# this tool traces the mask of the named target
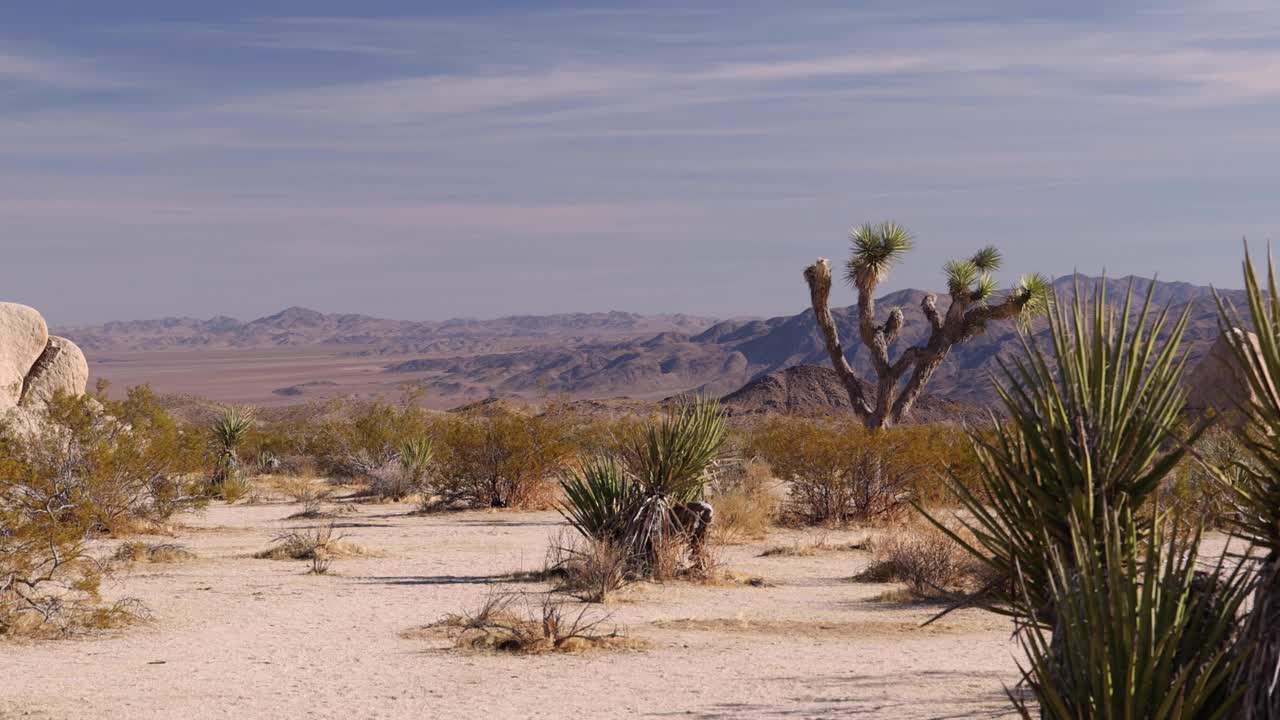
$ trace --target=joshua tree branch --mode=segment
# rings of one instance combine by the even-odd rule
[[[937,309],[937,298],[933,293],[929,293],[924,298],[921,303],[922,310],[932,329],[935,331],[941,330],[943,326],[943,321]]]
[[[845,356],[829,306],[829,297],[832,281],[831,269],[827,260],[821,258],[805,270],[804,276],[810,290],[812,305],[817,323],[823,335],[827,351],[833,366],[848,394],[855,413],[864,418],[871,416],[872,410],[866,399],[864,384],[854,373]]]
[[[972,310],[965,314],[957,342],[964,342],[982,333],[985,329],[987,323],[994,320],[1004,320],[1016,317],[1021,313],[1027,301],[1022,298],[1012,294],[1003,301],[996,305],[986,305]]]

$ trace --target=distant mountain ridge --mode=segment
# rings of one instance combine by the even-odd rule
[[[509,316],[491,320],[457,319],[418,322],[378,318],[360,314],[327,314],[301,307],[291,307],[277,313],[247,322],[222,315],[205,320],[185,317],[169,317],[151,320],[118,321],[95,325],[62,328],[58,330],[87,350],[134,351],[144,350],[294,347],[324,345],[342,346],[346,349],[389,354],[473,351],[489,347],[495,339],[574,339],[646,335],[672,331],[697,332],[714,323],[714,319],[681,314],[645,315],[625,312],[569,313],[540,316]]]
[[[342,355],[389,356],[383,371],[388,388],[413,380],[435,396],[466,402],[488,395],[518,397],[554,393],[580,398],[659,398],[690,391],[719,395],[730,393],[759,378],[799,365],[831,366],[810,309],[791,315],[718,321],[691,315],[643,315],[619,312],[506,317],[493,320],[398,321],[353,314],[324,314],[302,308],[289,308],[274,315],[247,322],[224,317],[201,320],[181,318],[116,323],[60,330],[92,355],[96,352],[184,349],[321,347]],[[955,349],[935,374],[927,392],[935,400],[980,407],[993,402],[990,379],[998,368],[997,358],[1017,347],[1017,330],[1011,322],[993,323],[984,334]],[[1208,352],[1218,333],[1217,308],[1211,287],[1125,276],[1105,279],[1109,299],[1118,303],[1131,285],[1138,304],[1150,288],[1156,310],[1168,307],[1174,314],[1190,309],[1184,349],[1193,365]],[[906,323],[890,354],[926,340],[928,325],[919,306],[927,291],[904,288],[877,299],[882,319],[890,307],[902,307]],[[871,376],[866,350],[857,341],[854,306],[832,309],[851,365],[866,378]],[[1054,283],[1060,301],[1069,300],[1075,285],[1089,298],[1101,278],[1065,276]],[[326,377],[300,378],[276,395],[324,395]],[[1226,301],[1242,306],[1243,291],[1223,291]],[[1042,341],[1047,335],[1043,319],[1031,326]],[[833,299],[852,298],[852,292],[840,288]],[[939,307],[945,311],[947,296],[939,292]]]

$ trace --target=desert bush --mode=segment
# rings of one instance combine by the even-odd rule
[[[425,493],[437,506],[460,505],[470,507],[529,508],[549,505],[554,478],[564,467],[572,451],[567,427],[557,416],[525,415],[501,404],[490,404],[475,410],[438,419],[433,426],[433,436],[438,442],[433,463],[435,468],[425,483]]]
[[[945,477],[950,467],[960,478],[972,472],[973,456],[963,431],[944,425],[903,426],[871,431],[855,420],[779,417],[764,421],[748,432],[747,447],[755,455],[765,460],[789,489],[787,509],[791,515],[809,524],[891,519],[904,513],[913,500],[930,506],[944,498]]]
[[[625,549],[616,545],[608,539],[593,540],[563,533],[553,540],[548,550],[544,577],[554,579],[556,591],[571,595],[585,602],[602,603],[607,601],[609,595],[625,586],[628,581],[628,560]]]
[[[1185,531],[1202,527],[1225,526],[1229,524],[1233,508],[1233,488],[1244,486],[1248,481],[1247,476],[1255,471],[1257,465],[1250,460],[1247,448],[1229,428],[1214,425],[1193,446],[1194,457],[1187,457],[1163,480],[1155,494],[1156,506],[1162,510],[1169,521],[1178,523]]]
[[[522,654],[537,654],[549,652],[572,652],[595,648],[631,646],[615,627],[606,632],[601,630],[609,618],[584,605],[575,612],[565,612],[564,606],[549,595],[534,604],[528,595],[491,592],[477,611],[447,616],[440,623],[451,630],[458,647]]]
[[[195,559],[196,555],[181,545],[172,543],[147,543],[134,541],[121,544],[112,556],[113,561],[125,563],[149,563],[164,564],[184,562]]]
[[[328,476],[341,479],[366,480],[374,473],[395,465],[396,457],[402,443],[412,438],[431,437],[431,424],[428,413],[417,405],[417,395],[407,393],[398,405],[379,400],[331,409],[331,414],[342,416],[337,419],[331,418],[321,423],[319,431],[312,434],[306,440],[305,451],[314,461],[320,471]]]
[[[953,538],[931,525],[919,524],[896,529],[874,538],[867,544],[873,558],[867,568],[855,577],[856,581],[881,583],[898,582],[904,583],[911,598],[926,600],[951,597],[959,593],[972,592],[986,584],[985,566],[972,558]]]
[[[206,466],[206,453],[199,433],[184,431],[158,403],[151,391],[144,386],[131,388],[124,400],[112,401],[102,396],[56,397],[42,413],[46,430],[36,436],[11,439],[8,452],[22,470],[4,481],[14,494],[29,490],[33,483],[58,484],[62,489],[59,496],[69,508],[61,517],[67,522],[117,535],[141,523],[166,520],[176,511],[205,503],[208,491],[198,475]]]
[[[346,535],[336,533],[336,525],[332,522],[313,527],[290,530],[274,537],[272,546],[255,554],[255,558],[278,560],[311,560],[313,565],[322,564],[326,570],[329,562],[336,557],[350,557],[364,554],[368,551],[361,546],[345,542]]]
[[[313,478],[299,477],[292,477],[279,484],[281,491],[294,502],[302,505],[302,510],[291,517],[298,518],[317,518],[323,516],[323,504],[330,499],[333,492],[332,488],[317,482]]]
[[[10,427],[0,428],[0,635],[18,633],[65,633],[81,627],[111,627],[138,615],[142,609],[132,602],[103,605],[97,589],[108,568],[88,554],[87,539],[100,532],[120,534],[140,524],[164,520],[179,509],[202,503],[204,450],[198,433],[184,433],[146,388],[133,388],[122,401],[107,401],[104,389],[98,397],[55,396],[42,413],[43,429],[37,436],[22,435]]]

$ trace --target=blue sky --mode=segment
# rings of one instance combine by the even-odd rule
[[[917,251],[892,277],[891,287],[936,286],[942,261],[992,241],[1007,250],[1006,280],[1024,271],[1134,273],[1237,287],[1241,236],[1262,243],[1280,226],[1280,6],[1272,0],[1047,3],[1041,2],[718,3],[310,2],[45,2],[0,6],[0,282],[4,298],[35,305],[55,324],[172,315],[255,317],[289,305],[417,319],[605,309],[733,315],[794,313],[806,305],[800,269],[817,256],[843,257],[851,224],[895,218],[917,233]]]

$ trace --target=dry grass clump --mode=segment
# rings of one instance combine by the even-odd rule
[[[85,597],[68,597],[53,607],[46,607],[47,615],[25,613],[12,616],[9,622],[0,624],[0,636],[38,640],[47,640],[73,637],[97,631],[118,629],[149,620],[152,613],[137,599],[129,598],[103,605],[95,594],[92,599]]]
[[[595,612],[585,605],[575,612],[565,612],[563,604],[556,601],[550,596],[544,596],[540,603],[531,602],[529,595],[491,592],[477,611],[447,616],[439,623],[448,630],[457,647],[525,655],[555,652],[578,652],[595,649],[638,648],[638,643],[625,637],[616,626],[604,631],[609,616]]]
[[[813,542],[803,543],[798,539],[790,544],[779,545],[768,548],[761,553],[759,557],[807,557],[816,555],[822,552],[845,552],[865,549],[869,543],[865,539],[846,543],[832,543],[825,533]]]
[[[317,519],[332,516],[323,510],[324,504],[332,498],[333,488],[325,484],[319,483],[315,479],[306,477],[288,477],[279,484],[280,490],[294,502],[302,505],[302,510],[285,519]]]
[[[562,533],[553,541],[548,550],[546,568],[542,573],[545,578],[553,581],[555,590],[572,596],[589,603],[604,603],[612,593],[624,587],[630,580],[628,573],[629,562],[624,549],[607,539],[589,540],[566,533]]]
[[[278,560],[311,560],[310,574],[326,574],[334,558],[351,557],[370,554],[368,549],[356,544],[345,542],[346,535],[335,535],[335,525],[331,523],[325,525],[289,531],[274,538],[272,546],[255,554],[254,558]]]
[[[708,488],[708,494],[715,511],[714,532],[718,541],[725,542],[762,538],[767,534],[777,513],[779,503],[772,490],[774,480],[769,466],[760,460],[752,459],[744,462],[727,464],[720,468]]]
[[[931,600],[952,597],[957,593],[971,591],[981,587],[988,578],[985,566],[978,562],[948,535],[932,525],[916,524],[877,537],[868,544],[873,558],[871,564],[853,579],[859,582],[882,583],[904,582],[909,598]]]
[[[146,543],[138,541],[121,544],[112,557],[112,561],[127,563],[146,563],[165,564],[185,562],[196,559],[196,554],[181,545],[173,543]]]

